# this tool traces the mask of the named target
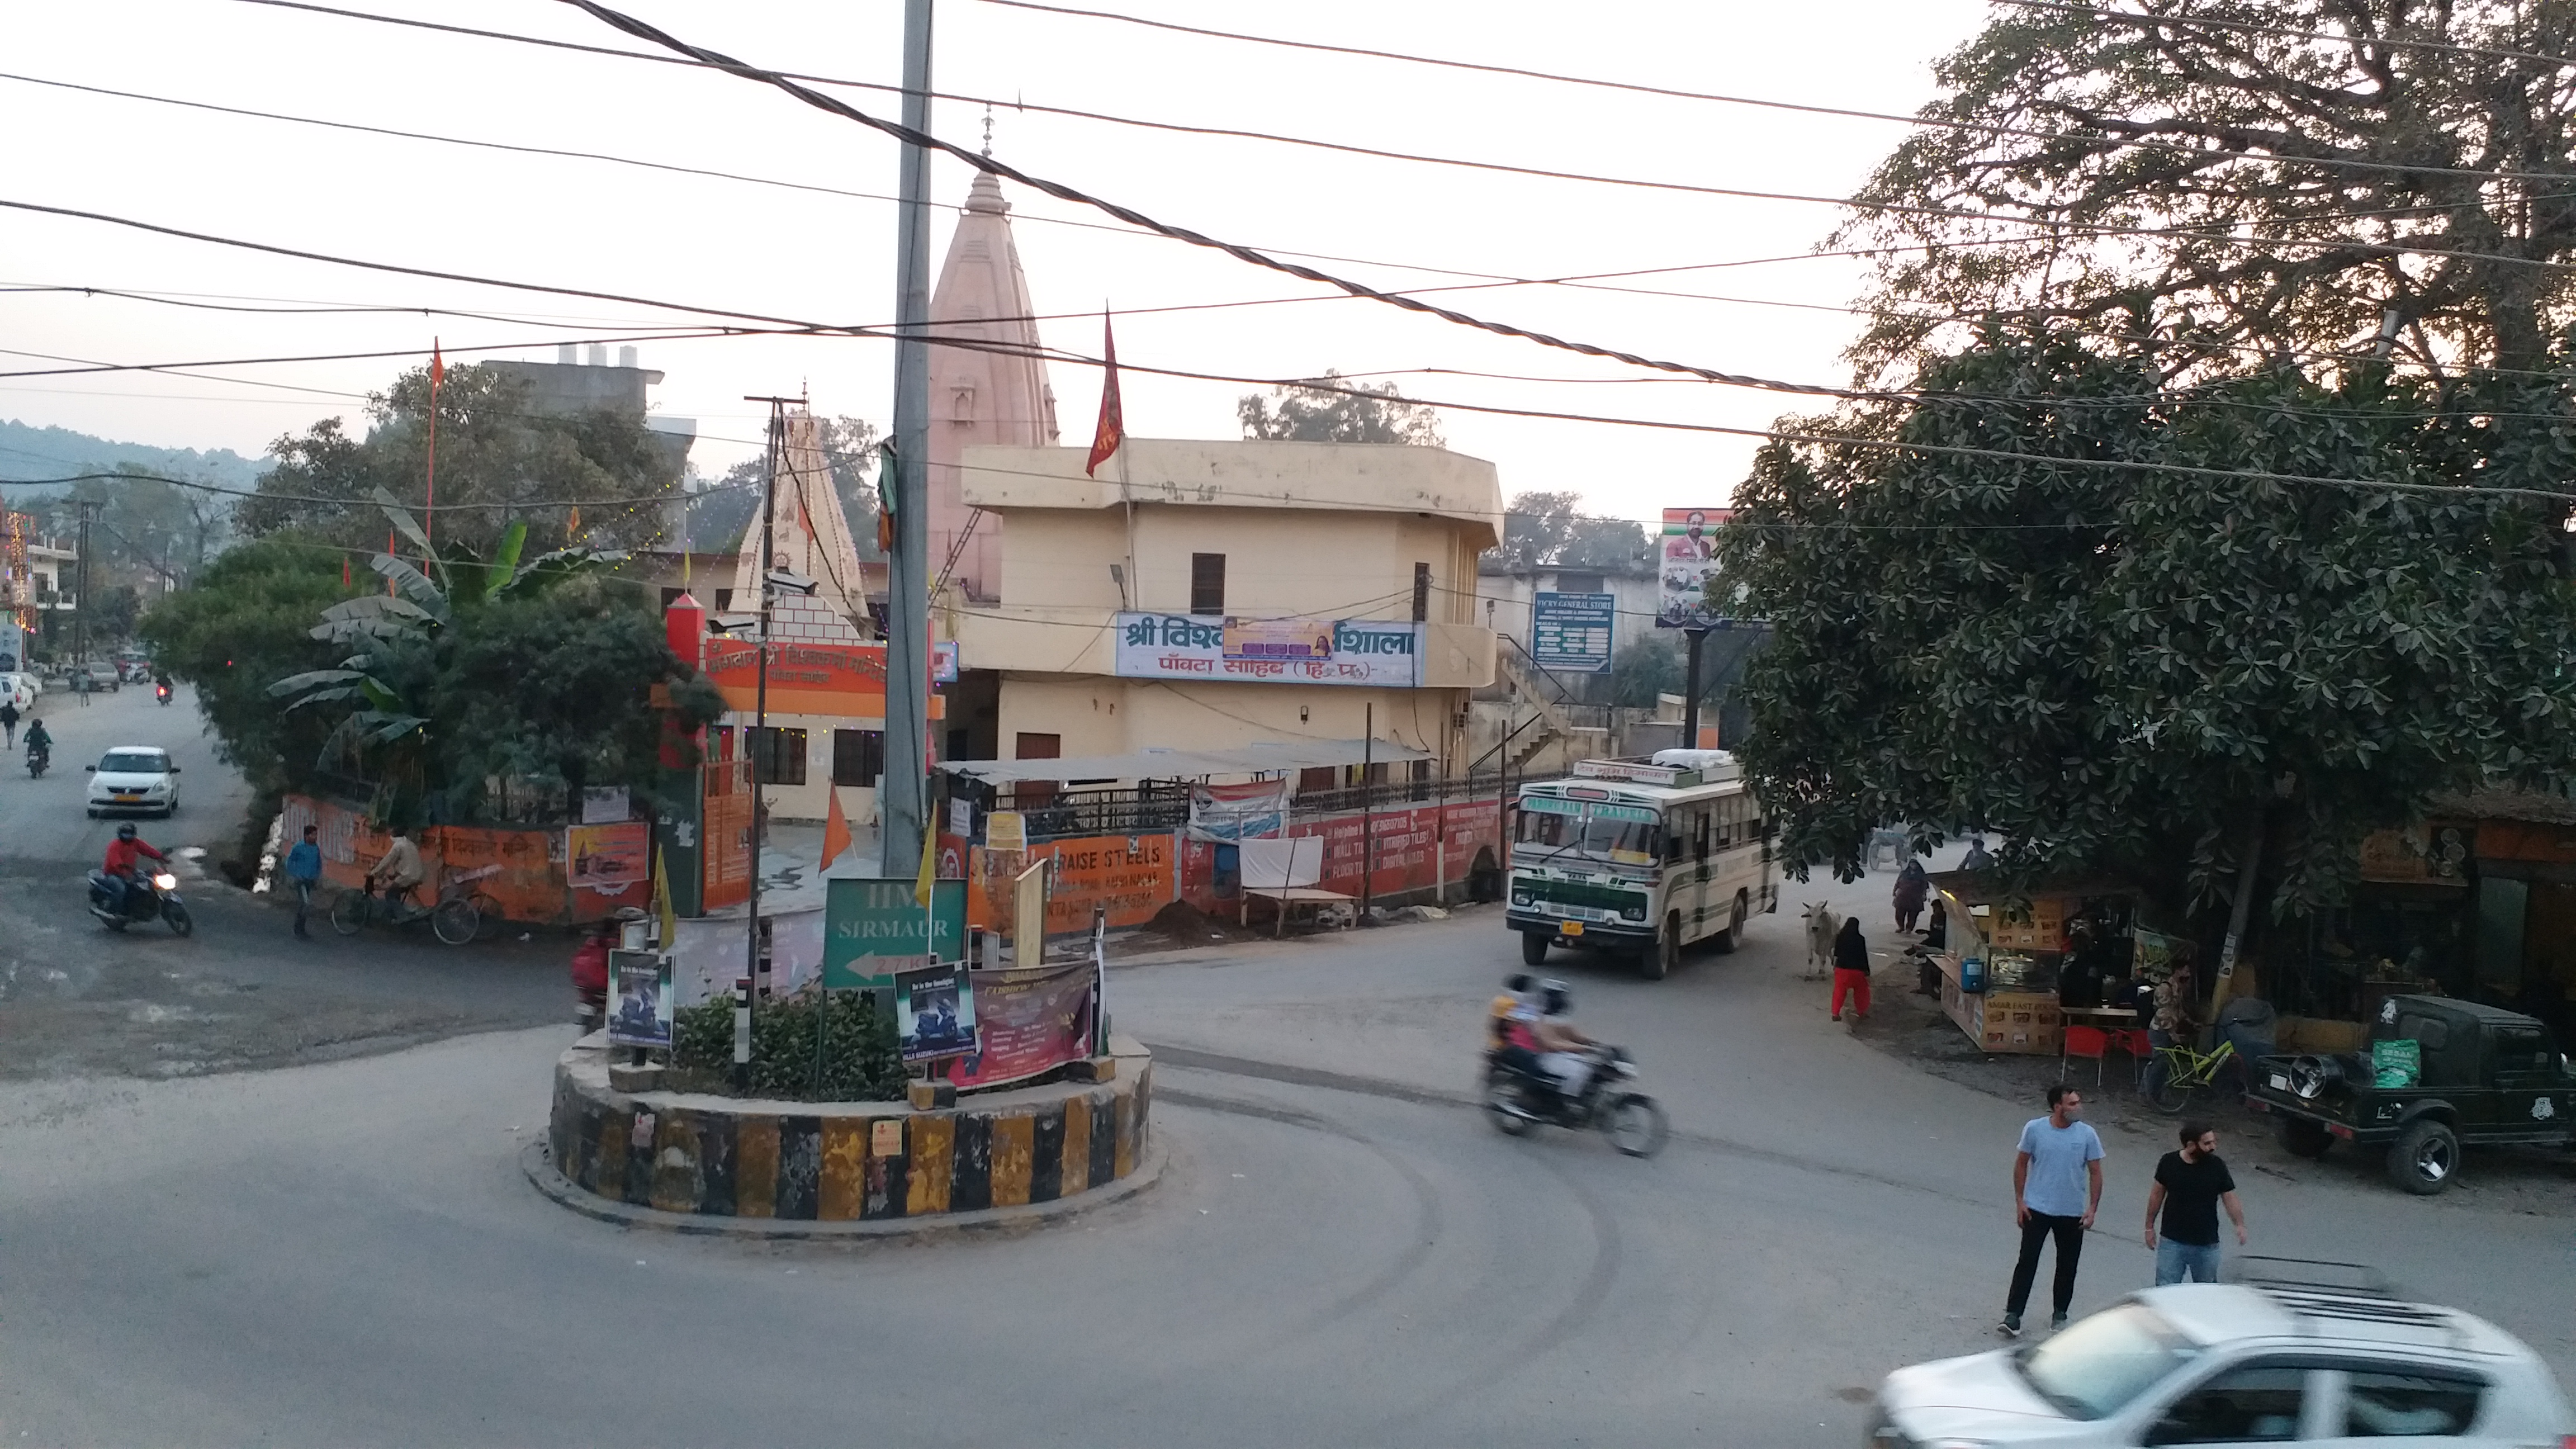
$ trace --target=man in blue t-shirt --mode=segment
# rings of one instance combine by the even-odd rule
[[[2049,1115],[2029,1121],[2021,1134],[2013,1171],[2017,1223],[2021,1230],[2021,1245],[1999,1331],[2018,1338],[2044,1241],[2055,1239],[2052,1330],[2066,1326],[2085,1231],[2092,1226],[2103,1188],[2103,1147],[2093,1127],[2081,1121],[2082,1096],[2072,1085],[2058,1084],[2047,1089]]]

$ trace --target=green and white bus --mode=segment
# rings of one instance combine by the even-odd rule
[[[1511,854],[1507,925],[1521,935],[1523,961],[1543,965],[1550,947],[1579,947],[1633,956],[1647,979],[1667,977],[1686,946],[1707,941],[1723,952],[1735,949],[1751,916],[1778,909],[1778,880],[1769,851],[1771,831],[1732,756],[1715,750],[1666,750],[1647,760],[1578,761],[1569,777],[1522,787]]]

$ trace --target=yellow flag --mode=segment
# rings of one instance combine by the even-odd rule
[[[931,905],[936,860],[935,814],[926,815],[919,869],[916,880],[915,898],[917,904],[927,909]]]
[[[661,848],[656,845],[653,862],[653,888],[659,914],[660,935],[659,943],[662,950],[669,951],[675,948],[676,914]]]

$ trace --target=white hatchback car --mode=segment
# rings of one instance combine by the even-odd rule
[[[2086,1449],[2108,1446],[2331,1444],[2394,1438],[2410,1444],[2526,1449],[2576,1449],[2576,1421],[2547,1368],[2526,1345],[2487,1322],[2449,1309],[2357,1295],[2282,1287],[2190,1284],[2144,1290],[2031,1346],[1901,1368],[1884,1381],[1867,1441],[1872,1449],[1971,1449],[1975,1446]]]
[[[180,770],[160,747],[136,745],[111,748],[96,766],[87,767],[91,774],[87,795],[87,813],[92,819],[113,812],[145,812],[167,817],[176,813],[179,802],[175,776]]]

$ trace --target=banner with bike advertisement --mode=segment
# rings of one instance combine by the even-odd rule
[[[978,1050],[977,985],[962,961],[893,974],[897,1031],[900,1059],[907,1063],[968,1055]]]
[[[672,957],[661,952],[613,950],[609,954],[611,1005],[607,1031],[612,1044],[633,1047],[669,1048],[674,1009]]]

